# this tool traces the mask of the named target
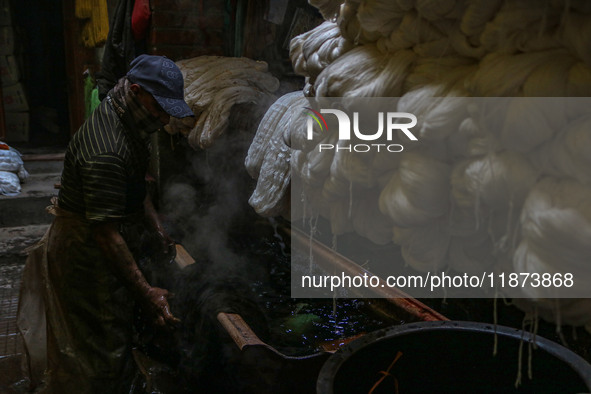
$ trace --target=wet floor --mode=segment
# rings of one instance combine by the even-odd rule
[[[23,349],[21,340],[18,334],[16,324],[16,317],[18,305],[18,295],[21,275],[25,260],[24,256],[4,256],[0,258],[0,392],[5,393],[15,392],[16,388],[12,386],[22,380],[22,375],[20,369],[20,361]]]
[[[23,351],[22,341],[18,333],[16,325],[19,291],[22,273],[26,259],[25,249],[39,240],[47,229],[49,225],[33,225],[29,226],[0,228],[0,389],[0,393],[22,392],[22,387],[17,383],[22,383],[22,375],[20,365],[21,358]]]

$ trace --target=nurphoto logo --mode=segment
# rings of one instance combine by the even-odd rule
[[[376,141],[383,137],[385,131],[386,142],[393,142],[394,131],[401,131],[410,141],[418,141],[417,137],[409,130],[417,124],[417,119],[415,115],[407,112],[377,112],[377,131],[360,130],[359,112],[352,112],[353,119],[352,123],[348,114],[341,110],[335,109],[322,109],[318,112],[308,107],[303,107],[312,112],[305,112],[309,116],[307,120],[307,139],[312,141],[314,124],[315,123],[319,126],[321,132],[328,132],[328,126],[326,121],[322,114],[330,114],[336,116],[338,124],[338,137],[339,141],[350,141],[353,133],[356,138],[362,141]],[[322,143],[318,145],[319,151],[328,150],[345,150],[363,153],[373,150],[379,151],[383,148],[389,152],[402,152],[403,146],[395,143],[349,144],[332,144]]]

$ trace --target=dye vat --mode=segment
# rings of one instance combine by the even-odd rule
[[[351,342],[332,355],[320,371],[317,386],[318,394],[371,393],[523,393],[582,393],[591,391],[591,365],[574,353],[557,343],[516,329],[473,322],[442,321],[414,323],[376,331]],[[516,384],[519,375],[520,383]]]
[[[396,289],[380,288],[376,295],[385,298],[365,299],[291,299],[288,292],[270,297],[266,310],[271,318],[271,330],[266,340],[260,339],[255,330],[250,328],[248,318],[233,313],[219,313],[217,318],[240,352],[235,358],[240,360],[242,381],[241,393],[314,393],[320,369],[332,353],[342,346],[376,329],[401,325],[411,322],[447,320],[442,315]],[[305,243],[321,267],[340,267],[351,275],[361,273],[361,268],[350,260],[301,234],[292,233],[292,241]],[[281,288],[289,290],[289,273],[285,271],[282,275],[274,277],[273,283],[281,283],[281,276],[286,280]],[[262,293],[260,288],[256,293]]]
[[[170,370],[167,379],[156,379],[147,372],[145,380],[164,393],[189,393],[196,392],[219,393],[235,392],[246,393],[314,393],[320,369],[333,352],[348,342],[377,329],[426,320],[446,320],[444,316],[395,289],[380,289],[375,299],[292,299],[290,295],[290,267],[291,257],[286,246],[287,235],[277,238],[266,224],[261,231],[240,231],[232,240],[231,248],[222,259],[213,260],[203,259],[197,252],[190,253],[198,260],[192,265],[160,264],[154,252],[145,254],[150,257],[144,263],[155,267],[144,271],[150,272],[149,281],[172,291],[176,297],[170,301],[173,313],[183,321],[173,335],[153,331],[149,325],[142,325],[142,345],[138,350],[150,360],[164,363]],[[316,241],[310,244],[309,237],[301,234],[290,238],[312,250],[314,260],[327,269],[337,266],[352,275],[361,271],[359,266]],[[165,388],[158,382],[173,382]],[[148,371],[152,368],[148,364],[143,369]],[[170,272],[161,270],[167,266]],[[155,242],[146,243],[151,247]]]

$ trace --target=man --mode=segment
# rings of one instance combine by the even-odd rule
[[[183,99],[183,77],[177,66],[166,57],[142,55],[132,61],[130,72],[121,79],[73,137],[66,151],[58,204],[52,208],[56,217],[46,237],[45,305],[47,322],[47,393],[109,393],[128,392],[134,372],[131,356],[132,310],[134,300],[161,326],[173,326],[179,322],[169,311],[167,290],[150,286],[137,265],[137,229],[147,221],[157,229],[166,245],[168,240],[146,193],[145,178],[148,161],[147,136],[169,123],[170,116],[181,118],[194,115]]]

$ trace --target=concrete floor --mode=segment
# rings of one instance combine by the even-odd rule
[[[18,296],[20,277],[25,257],[8,259],[3,256],[0,260],[0,368],[0,392],[4,393],[17,392],[18,383],[23,380],[20,365],[23,350],[22,343],[17,331],[16,322],[16,318],[18,303]]]
[[[58,194],[54,184],[59,183],[63,161],[63,153],[39,154],[32,152],[24,156],[25,166],[30,175],[26,182],[22,184],[21,193],[15,197],[0,196],[0,393],[17,393],[25,391],[26,385],[23,379],[20,366],[23,349],[16,325],[16,318],[21,275],[26,259],[26,248],[37,242],[48,228],[52,218],[45,210],[51,198]]]

